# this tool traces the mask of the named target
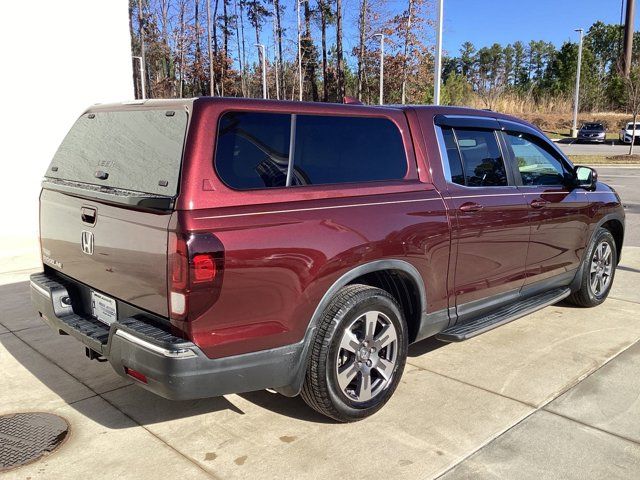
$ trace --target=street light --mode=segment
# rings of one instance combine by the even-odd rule
[[[577,137],[577,119],[579,104],[579,94],[580,84],[581,64],[582,55],[583,39],[583,29],[576,29],[575,31],[579,33],[579,40],[578,57],[576,77],[575,95],[574,99],[573,120],[573,124],[571,132],[571,136],[574,138]]]
[[[132,56],[133,59],[135,59],[139,60],[140,64],[141,89],[142,99],[146,99],[146,95],[145,76],[145,70],[143,60],[141,56]]]
[[[303,83],[302,60],[301,37],[301,27],[300,6],[302,2],[307,0],[297,0],[297,22],[298,44],[298,63],[299,85],[299,100],[302,101],[303,99]]]
[[[434,73],[434,105],[440,105],[440,91],[442,63],[441,64],[442,48],[443,13],[443,8],[444,0],[438,0],[437,34],[436,37],[436,45]]]
[[[263,98],[267,100],[267,94],[266,71],[266,65],[265,50],[265,46],[262,44],[256,44],[254,45],[258,48],[261,53],[262,59],[262,76]]]
[[[379,93],[379,104],[382,105],[384,101],[383,98],[384,66],[384,33],[373,34],[374,37],[380,37],[380,70]]]

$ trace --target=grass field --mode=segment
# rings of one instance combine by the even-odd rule
[[[576,165],[634,165],[640,164],[640,155],[635,154],[630,156],[626,155],[607,156],[601,155],[570,155],[569,157],[572,162]]]

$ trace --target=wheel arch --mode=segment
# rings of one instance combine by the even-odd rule
[[[322,314],[337,292],[346,285],[361,283],[380,288],[390,293],[400,304],[403,308],[410,307],[412,314],[411,320],[407,320],[410,335],[409,337],[410,343],[416,339],[427,310],[427,295],[425,285],[419,270],[407,261],[398,259],[382,259],[369,262],[355,267],[343,274],[329,287],[316,307],[308,325],[304,340],[304,349],[294,385],[278,389],[279,393],[288,396],[294,396],[300,393],[304,380],[309,354],[309,348]],[[406,304],[413,295],[415,303]],[[412,289],[413,293],[402,290],[403,288]],[[394,292],[401,297],[396,297]]]

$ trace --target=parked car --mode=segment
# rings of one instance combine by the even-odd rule
[[[609,293],[623,246],[624,214],[618,195],[590,167],[576,166],[537,128],[516,118],[489,111],[433,106],[382,107],[240,99],[203,98],[186,100],[153,100],[91,107],[76,121],[46,170],[40,198],[40,236],[44,271],[31,276],[31,297],[37,313],[57,332],[71,335],[85,346],[88,358],[108,361],[118,374],[168,399],[189,399],[271,388],[287,396],[301,395],[312,408],[338,421],[352,421],[372,415],[388,401],[402,377],[409,344],[432,336],[447,342],[462,341],[564,299],[584,308],[601,304]]]
[[[578,132],[577,138],[579,142],[604,143],[606,139],[606,131],[604,125],[600,123],[584,123]]]
[[[635,138],[634,135],[634,122],[628,122],[624,128],[620,130],[619,135],[619,140],[623,143],[630,144],[633,137],[636,142],[640,136],[640,123],[635,123]]]

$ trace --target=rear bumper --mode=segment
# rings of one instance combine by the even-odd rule
[[[296,389],[292,387],[298,384],[304,357],[304,342],[272,349],[229,357],[210,359],[193,343],[177,337],[157,326],[146,323],[140,318],[132,317],[121,319],[108,326],[92,318],[75,314],[69,300],[68,286],[63,280],[46,272],[31,275],[31,297],[33,305],[45,322],[58,332],[62,331],[74,337],[87,347],[106,358],[117,373],[126,378],[131,379],[125,372],[125,367],[141,372],[147,379],[147,384],[135,379],[137,384],[163,397],[174,400],[202,398],[272,388],[277,389],[285,393]]]

